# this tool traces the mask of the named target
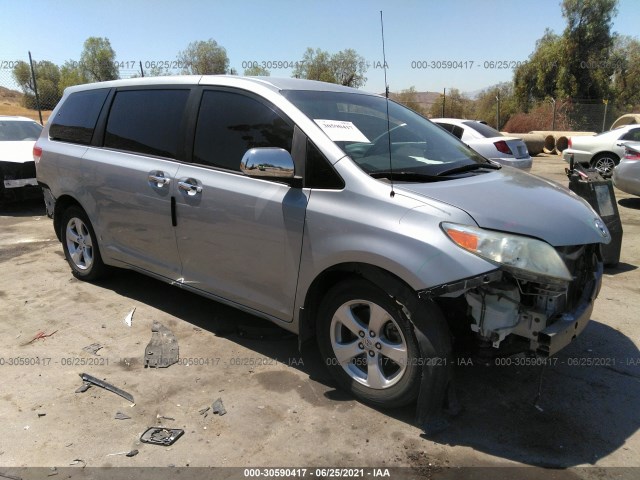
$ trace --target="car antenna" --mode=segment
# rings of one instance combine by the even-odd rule
[[[381,9],[380,13],[381,29],[382,45],[384,78],[385,88],[386,108],[387,130],[388,145],[389,157],[389,178],[391,186],[391,190],[390,195],[393,198],[395,195],[393,181],[393,175],[391,151],[390,126],[389,111],[389,87],[387,81],[387,67],[385,49],[384,33],[383,18],[383,13]]]

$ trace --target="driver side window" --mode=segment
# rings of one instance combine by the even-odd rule
[[[258,147],[279,147],[291,152],[293,133],[293,127],[273,109],[253,98],[242,94],[225,91],[205,91],[202,97],[195,135],[193,157],[195,163],[231,170],[239,171],[241,159],[247,150]]]

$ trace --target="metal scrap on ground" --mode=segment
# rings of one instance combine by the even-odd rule
[[[104,381],[85,373],[79,374],[83,381],[83,385],[79,387],[76,391],[76,393],[80,393],[85,391],[89,389],[92,385],[95,385],[110,391],[126,399],[132,403],[134,403],[134,397],[129,393],[112,385],[105,381]]]
[[[179,348],[178,343],[173,333],[168,328],[154,320],[152,327],[152,336],[150,341],[145,350],[144,367],[165,368],[178,362],[179,354]]]
[[[179,438],[184,434],[184,430],[180,429],[171,429],[159,427],[150,427],[141,435],[140,439],[143,443],[147,443],[159,445],[170,446]]]
[[[84,347],[83,346],[83,350],[94,355],[98,355],[98,351],[104,347],[98,343],[94,343]]]
[[[217,414],[221,416],[227,413],[225,409],[221,398],[219,398],[213,403],[212,408],[212,410],[213,414]]]

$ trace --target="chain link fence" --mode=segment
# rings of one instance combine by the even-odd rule
[[[66,84],[74,84],[65,79],[65,65],[59,65],[51,61],[34,58],[28,53],[22,58],[14,58],[10,59],[0,58],[0,115],[15,115],[28,117],[44,124],[47,120],[51,112],[62,96]],[[162,65],[158,62],[135,60],[124,62],[114,62],[119,78],[123,79],[146,76],[169,75],[181,73],[174,65]]]

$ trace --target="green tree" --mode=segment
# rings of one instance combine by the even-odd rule
[[[426,116],[428,112],[424,109],[419,100],[417,91],[413,85],[408,89],[403,90],[396,94],[390,94],[393,100],[404,105],[418,113],[422,115]]]
[[[526,111],[536,102],[548,97],[565,96],[571,96],[575,89],[571,86],[562,90],[558,90],[558,82],[561,75],[565,76],[567,71],[565,61],[563,57],[564,45],[564,39],[546,28],[544,35],[536,43],[536,49],[530,56],[528,61],[517,67],[514,73],[514,91],[519,108]]]
[[[514,113],[518,111],[515,99],[513,85],[511,82],[505,82],[484,90],[479,94],[474,103],[474,111],[473,118],[477,120],[482,120],[500,130]],[[500,123],[496,126],[498,119],[498,105],[499,107],[499,119]]]
[[[62,96],[59,91],[60,73],[58,66],[48,61],[42,61],[38,62],[34,62],[34,68],[40,106],[43,110],[49,110],[53,109]],[[30,67],[26,62],[21,61],[16,64],[13,70],[13,75],[16,82],[24,92],[23,103],[25,107],[33,109],[37,108],[35,90]]]
[[[89,37],[84,43],[84,47],[80,59],[80,67],[82,76],[89,82],[96,82],[119,79],[119,73],[115,63],[116,55],[107,37]]]
[[[363,87],[367,80],[365,76],[368,69],[368,64],[362,56],[358,55],[356,51],[352,49],[346,49],[331,56],[330,64],[332,69],[335,82],[341,85],[357,88]]]
[[[616,35],[611,32],[612,20],[616,13],[617,0],[562,0],[562,14],[566,21],[566,27],[561,37],[547,28],[542,38],[537,41],[535,50],[530,56],[528,62],[518,67],[514,73],[514,88],[519,107],[526,111],[532,106],[547,98],[608,99],[611,92],[611,78],[615,71],[614,63],[610,61]]]
[[[368,68],[368,64],[362,56],[358,55],[356,51],[352,49],[348,49],[332,54],[317,48],[318,49],[307,48],[301,61],[297,64],[292,73],[292,77],[328,82],[358,88],[364,85],[367,79],[365,75]]]
[[[429,116],[432,117],[463,118],[473,118],[474,114],[474,108],[473,101],[463,94],[458,89],[452,88],[446,90],[446,95],[440,95],[439,99],[432,105],[429,111]],[[442,114],[443,106],[443,100],[444,102],[444,115]]]
[[[612,77],[612,86],[616,104],[623,114],[640,107],[640,43],[637,39],[626,36],[616,37],[614,45],[613,53],[610,59],[614,69],[614,73]]]
[[[258,65],[254,65],[254,66],[248,68],[244,70],[244,76],[270,76],[270,74],[269,70],[263,67]]]
[[[61,96],[63,93],[65,88],[89,82],[89,80],[85,75],[83,70],[80,66],[78,62],[71,60],[67,60],[60,68],[60,80],[58,86],[58,90]]]
[[[218,44],[215,40],[210,39],[206,41],[195,41],[189,44],[187,48],[179,53],[176,59],[183,64],[183,69],[182,73],[187,74],[201,75],[216,74],[224,74],[229,72],[229,60],[227,56],[226,49]]]
[[[567,92],[572,88],[571,95],[581,99],[598,99],[607,98],[609,93],[609,78],[613,73],[613,66],[608,62],[615,36],[611,31],[613,18],[617,12],[617,0],[563,0],[561,7],[563,16],[568,21],[564,33],[564,59],[567,71],[565,76],[559,78],[561,88]]]
[[[311,48],[307,48],[301,60],[293,70],[292,77],[336,83],[331,67],[331,54],[318,48],[314,50]]]

